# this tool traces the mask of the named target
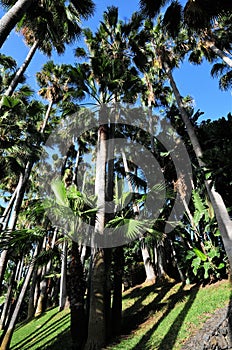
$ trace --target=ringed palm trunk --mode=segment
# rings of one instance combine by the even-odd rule
[[[230,269],[230,277],[231,279],[232,267],[232,223],[225,205],[221,196],[215,189],[211,181],[205,180],[205,185],[212,205],[215,213],[218,225],[222,238],[225,250],[229,261]],[[165,63],[165,70],[170,82],[174,94],[184,123],[195,153],[198,160],[199,165],[204,168],[206,166],[202,160],[203,153],[193,127],[183,106],[181,96],[172,75],[170,68]]]
[[[85,346],[85,350],[100,350],[104,346],[106,339],[105,309],[105,272],[104,249],[96,247],[97,248],[93,248],[93,260],[91,272],[90,291],[89,321],[88,324],[88,338]],[[107,126],[101,124],[98,131],[98,138],[97,153],[96,168],[95,191],[98,198],[97,202],[98,210],[96,217],[95,228],[95,234],[100,235],[104,234],[105,218],[105,199],[106,185],[105,181],[106,175],[107,147],[106,148],[107,132]]]
[[[1,48],[3,44],[7,38],[11,31],[16,25],[30,6],[33,4],[34,0],[18,0],[2,18],[1,17],[0,24],[0,46]]]

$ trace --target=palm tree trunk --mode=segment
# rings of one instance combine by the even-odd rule
[[[48,106],[45,117],[43,121],[43,123],[40,130],[41,135],[43,134],[45,129],[48,122],[48,120],[50,116],[51,111],[53,104],[53,100],[51,100]]]
[[[67,296],[67,288],[66,284],[67,274],[67,243],[66,239],[63,243],[62,254],[61,274],[60,283],[60,287],[59,306],[59,311],[62,311],[65,307],[66,300]]]
[[[154,282],[156,278],[154,269],[152,265],[150,256],[147,245],[144,242],[144,237],[140,237],[141,247],[141,252],[143,260],[146,276],[146,282]],[[122,150],[121,150],[124,167],[125,170],[129,188],[131,192],[133,192],[133,188],[130,179],[129,175],[128,177],[129,170],[126,158],[125,152]],[[134,208],[134,212],[138,212],[139,210],[137,206],[136,207],[132,207]]]
[[[90,290],[90,306],[89,315],[88,332],[88,336],[86,344],[84,350],[99,350],[103,348],[105,344],[106,336],[105,313],[105,303],[104,299],[105,295],[105,271],[104,254],[103,249],[97,251],[94,255],[93,264],[91,273]]]
[[[215,45],[213,41],[208,40],[204,43],[206,43],[206,47],[210,48],[213,52],[223,60],[228,66],[232,68],[232,59],[227,56],[224,52],[217,47]]]
[[[221,196],[215,189],[212,183],[205,179],[205,185],[212,205],[216,216],[218,225],[222,238],[225,250],[229,261],[230,269],[230,278],[232,273],[232,223],[225,205]],[[181,96],[172,75],[171,71],[166,63],[165,66],[166,73],[168,77],[181,114],[184,123],[191,142],[194,151],[198,160],[199,165],[203,168],[206,166],[202,160],[203,153],[193,127],[189,119],[182,102]]]
[[[1,219],[1,224],[2,222],[3,226],[1,229],[2,230],[8,225],[10,214],[11,211],[17,194],[18,188],[18,186],[17,186],[14,191],[8,204],[4,211]]]
[[[14,77],[9,86],[4,94],[4,96],[11,96],[13,93],[18,84],[19,81],[23,75],[31,61],[39,45],[39,40],[36,40],[30,49],[28,55],[27,55],[25,60],[21,66],[16,73]]]
[[[5,15],[1,18],[0,23],[0,46],[1,48],[3,44],[7,38],[11,31],[22,17],[27,10],[32,4],[34,0],[18,0]]]
[[[33,255],[32,261],[27,272],[27,274],[23,284],[22,288],[18,297],[16,305],[13,313],[11,319],[7,328],[3,334],[1,346],[1,350],[8,350],[10,345],[11,340],[16,323],[22,303],[27,289],[34,269],[35,263],[35,258],[37,257],[39,250],[39,244],[38,244]]]
[[[9,286],[8,287],[6,296],[3,309],[1,314],[0,329],[4,329],[6,324],[7,319],[8,311],[10,307],[11,298],[14,284],[16,273],[16,271],[17,265],[15,265],[11,274]]]
[[[24,258],[21,258],[18,263],[17,268],[15,279],[18,283],[22,277],[23,270],[24,264]]]
[[[73,241],[72,243],[71,256],[71,260],[69,268],[70,276],[69,283],[70,291],[69,296],[70,302],[71,324],[72,349],[79,350],[83,349],[83,345],[86,338],[86,320],[84,308],[84,298],[86,287],[84,276],[83,266],[81,262],[79,248],[77,243]]]
[[[27,320],[31,320],[33,317],[35,313],[35,305],[34,301],[36,284],[37,282],[38,268],[36,268],[33,273],[32,279],[30,287],[29,296],[28,307],[27,316]]]
[[[13,231],[15,228],[15,224],[16,226],[17,219],[22,202],[24,194],[24,188],[26,185],[23,174],[21,174],[19,180],[19,182],[17,186],[17,192],[15,200],[10,219],[10,222],[8,226],[8,229]],[[5,271],[7,264],[7,256],[8,250],[6,249],[2,251],[0,261],[0,291],[1,289]],[[27,168],[25,172],[25,175],[27,170],[30,170]]]
[[[85,350],[101,349],[104,345],[106,340],[105,308],[105,284],[106,278],[105,273],[104,250],[96,247],[93,251],[93,261],[91,274],[90,299],[89,324],[88,325],[88,335],[87,342],[85,346]],[[107,146],[106,142],[108,135],[107,125],[100,125],[98,131],[97,157],[96,164],[95,192],[97,196],[97,201],[98,211],[96,216],[95,229],[95,235],[103,235],[105,223],[105,208],[106,186],[106,172],[107,150]],[[94,240],[91,244],[95,245]]]

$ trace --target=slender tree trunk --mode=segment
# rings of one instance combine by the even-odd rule
[[[16,270],[17,266],[14,266],[11,276],[9,285],[7,290],[6,297],[4,304],[4,306],[1,314],[0,329],[4,329],[7,322],[8,309],[9,311],[11,301],[12,293],[14,287],[14,283],[16,274]]]
[[[1,48],[3,44],[7,38],[11,31],[16,25],[21,18],[22,18],[24,14],[27,10],[33,3],[34,0],[18,0],[5,15],[1,18],[0,23],[0,46]]]
[[[47,264],[47,265],[43,267],[42,278],[42,280],[40,284],[40,293],[37,305],[37,308],[35,312],[35,316],[38,316],[45,311],[47,307],[48,295],[48,287],[49,279],[45,276],[50,272],[51,268],[51,259]],[[55,244],[56,236],[57,232],[57,228],[56,228],[53,233],[53,237],[51,241],[48,237],[48,244],[45,240],[45,250],[47,251],[53,249]]]
[[[17,300],[15,308],[12,315],[11,319],[7,328],[4,332],[3,334],[1,346],[1,350],[7,350],[9,349],[11,340],[16,323],[22,303],[27,289],[34,269],[35,263],[35,259],[38,254],[39,250],[39,246],[38,244],[33,255],[32,261],[30,265],[21,290]]]
[[[66,283],[67,277],[67,242],[65,239],[63,243],[62,254],[62,261],[61,270],[60,287],[59,306],[59,311],[63,310],[65,307],[67,295],[67,287]]]
[[[13,207],[14,202],[17,194],[18,188],[18,186],[17,186],[14,191],[8,204],[4,211],[1,219],[1,224],[2,222],[3,226],[1,230],[1,231],[6,227],[7,227],[9,220],[10,214]]]
[[[228,66],[232,68],[232,59],[227,56],[224,52],[217,47],[215,45],[213,41],[207,40],[206,41],[206,47],[210,48],[214,53],[215,54],[223,60]]]
[[[215,189],[212,183],[205,179],[205,185],[212,205],[216,216],[218,225],[222,238],[224,245],[225,250],[229,261],[230,269],[230,278],[232,271],[232,223],[225,205],[221,196]],[[170,69],[166,63],[165,69],[175,96],[181,115],[191,142],[199,164],[203,168],[206,166],[202,160],[203,153],[201,147],[197,138],[193,127],[189,119],[182,102],[181,96],[174,80]]]
[[[48,122],[48,118],[49,119],[53,104],[53,100],[51,100],[48,106],[45,117],[43,121],[42,128],[41,126],[40,133],[43,134]]]
[[[164,277],[166,277],[166,265],[164,249],[164,243],[163,241],[159,241],[158,243],[157,241],[157,264],[158,276],[159,278]]]
[[[153,267],[147,245],[144,242],[144,237],[140,237],[141,247],[141,252],[143,260],[146,276],[146,282],[150,282],[148,281],[154,282],[156,278],[155,272]],[[129,176],[128,177],[129,170],[126,158],[125,152],[122,150],[121,150],[124,167],[126,174],[127,179],[128,181],[128,185],[131,192],[133,192],[133,189]],[[138,217],[138,214],[139,210],[137,206],[134,206],[134,212]]]
[[[33,317],[35,313],[35,305],[34,301],[35,295],[36,281],[37,283],[38,268],[36,268],[33,273],[30,289],[29,296],[28,307],[27,316],[27,320],[31,320]]]
[[[34,43],[31,47],[25,60],[21,66],[16,73],[14,77],[9,86],[4,94],[4,96],[12,96],[13,93],[18,84],[18,83],[22,77],[30,63],[39,45],[39,40],[38,40],[34,42]]]
[[[22,277],[24,264],[24,258],[21,258],[21,260],[19,260],[17,267],[17,269],[15,279],[18,283]]]
[[[44,276],[45,276],[46,272],[46,267],[45,269],[44,267],[42,276],[42,280],[40,283],[40,292],[37,304],[37,307],[35,313],[35,317],[37,317],[41,315],[46,309],[47,295],[47,281]]]
[[[186,282],[184,281],[186,280],[184,274],[183,276],[182,270],[179,263],[176,255],[176,251],[174,247],[174,245],[171,239],[170,238],[170,243],[172,251],[173,258],[177,269],[180,277],[180,279],[182,282]]]
[[[78,149],[75,161],[74,169],[73,170],[73,174],[72,183],[75,184],[76,184],[77,176],[78,167],[79,163],[80,155],[80,149]]]
[[[15,228],[15,224],[16,226],[17,219],[22,202],[24,193],[24,190],[22,193],[22,190],[26,184],[23,180],[23,174],[21,174],[19,180],[19,182],[17,188],[17,192],[14,204],[14,206],[12,209],[11,218],[10,216],[9,222],[8,229],[13,231]],[[1,289],[5,271],[7,264],[7,258],[8,250],[6,249],[4,250],[3,250],[1,254],[0,265],[0,291]],[[25,174],[27,170],[29,170],[30,169],[26,168]]]

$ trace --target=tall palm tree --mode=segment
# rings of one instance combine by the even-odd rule
[[[7,38],[11,31],[22,18],[24,15],[30,17],[30,14],[34,14],[36,19],[45,9],[44,4],[46,7],[45,3],[37,3],[33,0],[18,0],[15,4],[12,0],[12,2],[7,2],[7,8],[9,8],[8,12],[4,15],[0,21],[0,48],[4,42]],[[84,0],[81,4],[75,1],[70,1],[68,8],[70,12],[71,16],[75,14],[83,18],[86,18],[93,13],[94,7],[92,0]],[[65,5],[64,1],[60,1],[58,6],[57,2],[52,4],[53,8],[55,7],[53,5],[57,6],[56,15],[60,10],[63,11]],[[46,18],[51,20],[51,16],[44,16],[43,26],[47,19]],[[2,0],[2,4],[6,6],[6,2]],[[48,9],[47,15],[49,15],[49,11],[52,9]],[[53,18],[53,20],[59,20],[59,18]],[[64,12],[63,14],[63,20],[64,18]],[[60,23],[65,24],[61,21]]]
[[[99,209],[95,225],[95,233],[100,236],[104,236],[104,229],[109,217],[105,212],[106,199],[112,200],[112,185],[106,186],[106,180],[111,185],[114,172],[113,166],[108,165],[106,172],[107,156],[109,152],[106,141],[109,137],[113,138],[113,129],[110,123],[106,103],[114,104],[122,100],[132,101],[139,89],[139,80],[136,70],[130,67],[130,58],[126,55],[127,45],[127,32],[130,28],[125,26],[118,20],[118,9],[114,7],[110,7],[103,15],[103,21],[95,35],[89,30],[84,31],[89,52],[85,55],[89,58],[89,72],[85,81],[85,87],[83,90],[92,97],[100,104],[99,109],[99,119],[96,168],[95,191],[98,198],[98,203]],[[84,348],[89,349],[95,348],[99,349],[105,344],[106,338],[110,331],[110,300],[108,290],[108,280],[110,265],[110,252],[106,249],[98,248],[94,251],[93,258],[93,263],[91,277],[90,300],[90,310],[87,342]],[[81,52],[79,49],[77,53]],[[111,153],[110,157],[113,158]]]
[[[25,38],[26,43],[31,47],[25,60],[16,73],[8,88],[5,92],[5,96],[11,96],[31,61],[37,49],[39,49],[46,55],[50,56],[53,48],[60,54],[64,53],[65,49],[65,44],[69,44],[74,41],[79,37],[81,32],[80,23],[81,18],[88,18],[93,12],[94,6],[91,0],[85,0],[81,6],[74,1],[70,1],[67,3],[61,0],[58,4],[53,2],[40,5],[41,6],[34,6],[32,10],[28,14],[27,12],[18,26],[18,30],[21,30]]]
[[[42,141],[49,118],[50,117],[53,104],[56,103],[56,104],[66,96],[65,93],[68,88],[68,79],[69,79],[65,73],[69,69],[69,65],[60,65],[62,66],[55,65],[51,60],[46,64],[45,64],[43,69],[38,75],[38,81],[41,87],[40,94],[49,100],[49,104],[45,115],[43,120],[42,125],[39,126],[39,130],[34,129],[35,134],[40,135],[36,141],[36,144],[39,145]],[[13,204],[12,202],[11,218],[10,223],[7,228],[14,231],[17,221],[18,217],[25,193],[34,163],[38,159],[31,155],[29,159],[24,160],[24,165],[21,169],[18,182],[16,195]],[[0,282],[3,278],[7,260],[7,250],[4,250],[1,255],[0,264]],[[35,110],[31,110],[31,114],[35,112]]]
[[[173,78],[172,71],[176,63],[175,59],[180,59],[181,52],[179,55],[175,56],[174,52],[170,45],[170,41],[167,47],[166,44],[166,40],[164,32],[160,32],[160,35],[152,37],[157,40],[152,43],[154,52],[154,59],[158,60],[161,68],[168,78],[176,100],[179,110],[194,151],[195,153],[200,167],[203,169],[205,168],[205,164],[202,160],[203,154],[200,144],[197,137],[193,126],[189,118],[187,113],[180,93]],[[221,196],[215,189],[213,185],[209,180],[205,179],[205,185],[214,210],[216,215],[217,221],[222,237],[229,262],[230,266],[230,274],[232,270],[232,246],[231,242],[232,238],[232,222],[230,218],[225,205]],[[158,33],[155,30],[154,33]]]

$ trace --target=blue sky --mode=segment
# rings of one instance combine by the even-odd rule
[[[206,119],[217,119],[228,114],[230,112],[232,112],[232,95],[231,91],[224,92],[219,90],[218,85],[218,80],[211,78],[210,73],[211,66],[206,62],[199,66],[191,65],[187,60],[181,65],[180,69],[174,71],[174,76],[180,91],[182,95],[191,95],[195,102],[195,108],[205,112],[204,116],[199,120]],[[82,25],[87,26],[94,30],[96,29],[104,11],[109,6],[113,5],[119,7],[119,15],[120,19],[125,20],[129,18],[132,13],[138,9],[138,1],[107,0],[103,1],[99,0],[95,0],[96,6],[96,11],[94,16]],[[21,35],[13,31],[4,44],[1,50],[2,53],[12,56],[17,62],[19,67],[27,55],[28,49],[24,43]],[[39,52],[37,52],[32,62],[26,71],[26,75],[28,79],[28,84],[35,88],[35,73],[39,71],[48,58]],[[53,59],[55,63],[73,63],[73,49],[69,48],[65,54],[61,56],[54,55]],[[4,15],[2,9],[0,9],[0,16]],[[74,46],[74,47],[78,46],[78,43]]]

